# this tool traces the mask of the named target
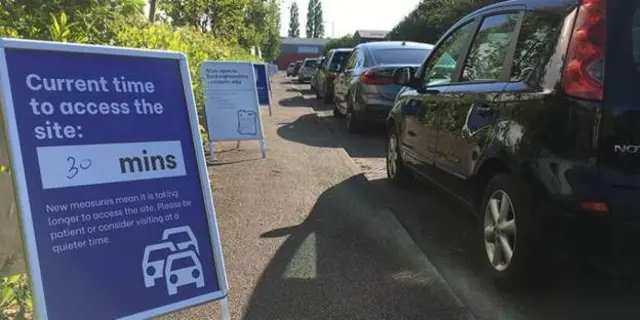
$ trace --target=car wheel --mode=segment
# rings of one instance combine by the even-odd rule
[[[526,191],[511,174],[498,174],[490,180],[485,190],[481,207],[482,221],[482,237],[484,246],[486,266],[489,272],[499,285],[506,288],[515,288],[530,283],[533,277],[532,271],[538,270],[535,266],[538,260],[535,256],[533,245],[534,234],[531,219],[531,209]]]
[[[325,84],[323,98],[323,102],[327,104],[329,104],[333,102],[333,96],[329,94],[328,85]]]
[[[343,116],[343,115],[340,111],[337,104],[335,103],[334,102],[333,111],[333,115],[334,117],[339,118]]]
[[[387,136],[386,151],[386,165],[388,181],[390,181],[394,186],[403,187],[408,186],[414,176],[410,169],[405,166],[401,156],[399,138],[395,126],[390,126]]]
[[[355,113],[352,108],[349,107],[345,116],[346,120],[346,128],[348,132],[353,134],[358,133],[361,131],[361,124],[359,119],[357,118]]]

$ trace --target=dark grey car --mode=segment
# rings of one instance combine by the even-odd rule
[[[413,42],[386,41],[365,43],[356,46],[346,63],[343,70],[334,81],[335,92],[334,97],[334,116],[346,115],[348,131],[352,133],[360,130],[365,123],[378,122],[384,123],[398,93],[403,88],[393,82],[393,73],[397,68],[410,67],[417,68],[429,54],[433,46],[429,44]]]

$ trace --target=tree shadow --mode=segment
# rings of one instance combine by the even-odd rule
[[[306,99],[302,96],[298,95],[295,96],[283,99],[282,98],[279,102],[279,106],[284,107],[305,107],[312,108],[319,103],[315,100],[313,99]]]
[[[250,299],[244,319],[445,319],[462,319],[467,315],[466,310],[455,300],[430,270],[425,270],[398,240],[385,217],[379,213],[385,205],[370,200],[363,186],[368,183],[361,174],[348,179],[322,193],[305,221],[299,225],[265,232],[262,237],[288,237],[270,262],[260,279]]]
[[[353,135],[348,138],[344,135],[350,135],[345,130],[343,125],[338,125],[334,123],[328,123],[325,121],[344,121],[344,119],[321,119],[314,113],[310,113],[301,116],[293,122],[281,124],[277,131],[278,135],[284,139],[308,145],[320,147],[339,148],[344,148],[350,156],[363,158],[384,157],[384,139],[380,139],[380,135],[374,133],[368,134]]]

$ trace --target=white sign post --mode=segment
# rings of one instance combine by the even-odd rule
[[[263,159],[266,157],[266,147],[261,120],[260,107],[256,86],[254,66],[251,62],[233,62],[207,61],[200,64],[200,72],[204,87],[205,99],[205,109],[211,153],[211,161],[216,161],[214,150],[214,142],[219,141],[259,140]]]

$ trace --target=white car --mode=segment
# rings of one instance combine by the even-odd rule
[[[148,288],[155,286],[155,281],[164,276],[165,258],[172,252],[176,251],[175,245],[171,242],[165,242],[151,245],[145,247],[142,263],[142,270],[144,279],[145,287]]]
[[[163,233],[162,240],[174,242],[179,250],[184,250],[189,249],[195,251],[199,256],[199,249],[197,240],[194,234],[189,226],[175,227],[177,228],[166,229]]]
[[[195,283],[197,288],[202,288],[205,284],[201,264],[195,252],[190,250],[181,252],[174,253],[168,256],[164,271],[166,280],[167,290],[169,295],[174,295],[178,293],[178,288],[187,285]]]

